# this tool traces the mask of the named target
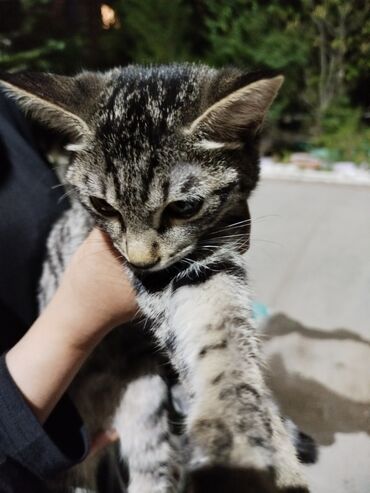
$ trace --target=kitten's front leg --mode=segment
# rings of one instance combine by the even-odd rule
[[[160,335],[162,339],[167,338],[173,351],[172,358],[190,398],[191,403],[187,423],[187,430],[192,450],[190,467],[195,473],[195,484],[190,491],[203,491],[201,485],[205,482],[203,471],[208,472],[212,469],[217,478],[225,477],[225,470],[233,468],[232,478],[239,477],[238,481],[231,484],[228,478],[223,487],[234,492],[244,492],[255,476],[256,491],[275,491],[271,473],[274,467],[276,449],[276,422],[271,418],[270,397],[263,380],[258,342],[254,328],[250,321],[248,294],[243,264],[232,261],[224,261],[219,266],[215,265],[207,272],[188,283],[174,281],[172,295],[169,299],[167,308],[168,318],[167,334],[163,326]],[[300,476],[296,485],[304,487],[304,481]],[[216,479],[213,490],[218,491],[216,485],[220,485],[223,481]],[[290,460],[299,469],[294,453]]]

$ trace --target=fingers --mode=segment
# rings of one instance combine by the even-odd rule
[[[106,430],[95,435],[92,439],[89,455],[90,457],[97,454],[106,447],[119,439],[119,435],[115,429],[109,429],[111,430]]]

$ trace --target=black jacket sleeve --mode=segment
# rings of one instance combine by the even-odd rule
[[[66,396],[61,399],[44,426],[40,425],[10,375],[5,363],[4,354],[22,337],[37,315],[36,292],[44,255],[47,236],[53,223],[68,203],[57,201],[63,192],[56,177],[35,145],[28,123],[10,100],[0,93],[0,493],[43,493],[46,489],[40,478],[46,478],[72,466],[84,458],[88,448],[86,433],[80,418],[72,403]]]
[[[0,453],[4,464],[4,459],[9,459],[26,469],[39,478],[46,479],[54,476],[58,473],[71,467],[83,459],[86,455],[88,448],[87,436],[82,422],[77,412],[67,397],[63,397],[54,410],[45,424],[41,426],[19,391],[7,369],[4,355],[0,359]]]

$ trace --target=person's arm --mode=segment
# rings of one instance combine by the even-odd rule
[[[23,338],[6,354],[6,362],[8,371],[37,418],[42,424],[46,420],[85,360],[94,348],[110,330],[133,317],[136,310],[135,295],[124,272],[122,264],[104,234],[98,230],[94,230],[74,255],[64,275],[60,286],[50,303]]]

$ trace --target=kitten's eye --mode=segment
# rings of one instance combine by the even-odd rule
[[[195,200],[183,201],[176,201],[169,204],[166,209],[166,212],[175,218],[182,219],[188,219],[195,215],[201,208],[203,204],[203,199],[193,199]]]
[[[119,212],[115,209],[107,202],[103,199],[97,197],[91,196],[90,201],[95,210],[100,214],[106,217],[112,217],[119,216]]]

